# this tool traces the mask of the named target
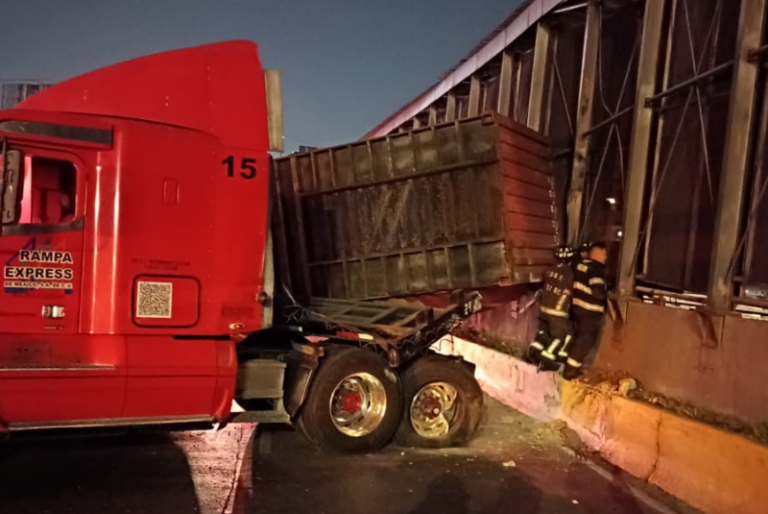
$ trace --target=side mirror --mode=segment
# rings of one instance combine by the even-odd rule
[[[23,173],[23,156],[21,152],[16,150],[10,150],[5,152],[2,170],[2,190],[0,198],[0,206],[2,206],[2,212],[0,215],[0,222],[4,225],[13,224],[18,222],[21,210],[20,208]]]
[[[283,122],[283,114],[281,90],[281,76],[279,71],[275,70],[264,70],[266,86],[267,106],[270,151],[284,153]]]

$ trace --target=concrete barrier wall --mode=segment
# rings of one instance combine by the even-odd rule
[[[581,435],[583,440],[607,460],[639,478],[645,479],[702,511],[713,514],[765,514],[768,510],[768,448],[744,438],[627,398],[602,394],[582,387],[577,384],[564,384],[563,407],[560,416]]]
[[[722,340],[719,345],[705,337],[698,314],[682,310],[633,302],[628,305],[625,323],[615,323],[607,316],[600,348],[594,366],[602,370],[624,372],[638,380],[646,390],[681,400],[711,411],[739,418],[749,423],[768,423],[768,383],[765,379],[765,364],[768,360],[768,323],[734,317],[726,317]]]
[[[514,358],[463,340],[446,338],[436,345],[436,349],[445,354],[461,356],[477,365],[476,376],[486,392],[498,400],[532,417],[547,421],[557,418],[565,420],[579,435],[583,442],[607,460],[635,476],[646,480],[708,514],[765,514],[768,509],[768,448],[744,438],[615,394],[612,389],[564,382],[552,373],[536,373],[535,368]]]
[[[717,345],[703,333],[702,322],[694,312],[636,302],[628,304],[626,322],[616,324],[608,317],[595,363],[596,368],[611,372],[622,372],[639,380],[647,391],[678,399],[709,411],[738,418],[747,423],[768,423],[768,381],[763,379],[765,364],[768,360],[768,322],[726,317],[721,344]],[[538,308],[529,305],[534,293],[526,289],[516,289],[499,303],[493,302],[496,306],[471,317],[466,325],[484,336],[501,339],[510,350],[522,351],[535,336]]]
[[[535,368],[521,361],[501,353],[459,338],[443,338],[434,349],[446,355],[460,356],[477,366],[475,376],[485,392],[494,398],[533,418],[549,422],[557,418],[560,406],[560,392],[554,373],[537,373]]]

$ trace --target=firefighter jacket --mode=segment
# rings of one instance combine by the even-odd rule
[[[584,259],[577,263],[575,270],[573,288],[573,306],[594,313],[604,313],[607,296],[605,277],[605,266],[598,262],[587,259]]]
[[[558,317],[568,318],[571,304],[572,290],[572,286],[574,278],[574,271],[570,264],[563,263],[552,269],[546,273],[542,294],[540,310],[542,314]]]

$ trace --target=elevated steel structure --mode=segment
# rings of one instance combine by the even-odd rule
[[[16,106],[17,104],[36,93],[52,85],[52,82],[35,80],[16,80],[12,81],[0,81],[0,109],[10,109]]]
[[[555,170],[562,202],[567,208],[567,238],[573,242],[586,238],[611,240],[621,258],[613,264],[619,293],[633,296],[636,283],[677,292],[705,293],[713,307],[723,311],[768,283],[768,263],[754,258],[761,231],[768,231],[768,209],[760,209],[764,195],[749,196],[765,162],[760,139],[765,77],[760,64],[768,58],[765,42],[765,0],[533,0],[523,4],[464,59],[434,85],[365,135],[371,138],[469,117],[491,111],[502,113],[550,137],[555,149]]]
[[[492,109],[523,123],[551,138],[559,205],[566,207],[565,232],[570,243],[588,239],[608,240],[612,247],[609,267],[614,283],[615,342],[631,345],[649,331],[633,326],[632,317],[666,319],[670,324],[653,330],[677,334],[664,351],[679,352],[681,360],[697,356],[695,367],[686,362],[663,376],[652,375],[651,364],[658,369],[658,357],[645,357],[641,349],[628,361],[629,349],[611,350],[609,366],[633,372],[660,390],[696,400],[695,381],[710,373],[706,403],[718,396],[715,409],[768,420],[758,409],[768,398],[768,386],[755,387],[755,377],[744,372],[758,353],[768,358],[756,341],[768,338],[768,324],[751,318],[768,319],[768,236],[768,31],[766,27],[766,0],[529,0],[436,84],[372,130],[366,138],[473,116]],[[644,302],[666,305],[666,312],[649,315],[640,310]],[[724,347],[723,340],[739,341]]]

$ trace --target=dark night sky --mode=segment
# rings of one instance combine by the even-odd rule
[[[289,149],[301,144],[325,146],[356,139],[428,87],[516,8],[521,0],[136,0],[0,0],[0,80],[39,79],[58,81],[104,65],[158,51],[231,39],[248,39],[259,43],[263,66],[282,70],[286,142]]]

